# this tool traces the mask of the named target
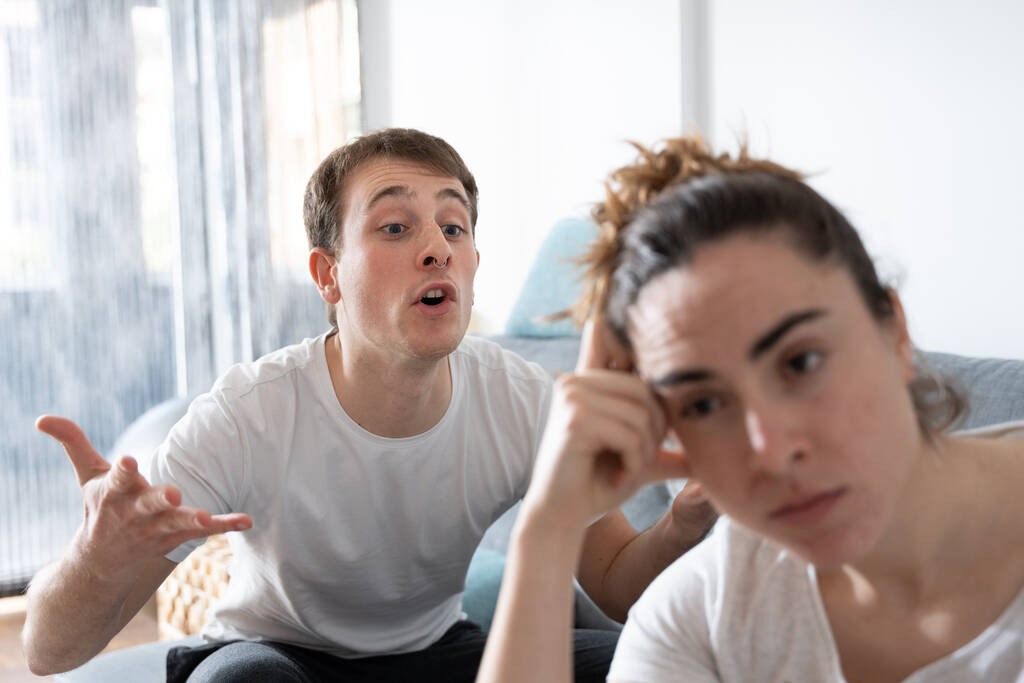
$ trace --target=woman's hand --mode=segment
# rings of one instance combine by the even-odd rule
[[[590,520],[620,505],[646,482],[685,475],[684,463],[678,454],[662,450],[661,444],[667,429],[664,414],[656,396],[646,383],[633,373],[628,351],[617,342],[603,320],[598,318],[588,322],[584,329],[577,372],[564,375],[557,381],[551,410],[535,468],[533,481],[523,504],[528,508],[541,507],[582,529]]]

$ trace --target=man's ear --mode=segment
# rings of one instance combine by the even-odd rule
[[[308,264],[311,277],[315,283],[322,299],[328,304],[335,305],[340,301],[340,288],[335,275],[335,266],[337,262],[334,256],[326,249],[319,247],[310,250]]]
[[[916,369],[914,363],[914,350],[910,337],[905,313],[899,296],[893,288],[886,288],[892,304],[893,314],[892,318],[885,323],[886,328],[895,353],[899,362],[906,382],[912,381],[916,375]]]

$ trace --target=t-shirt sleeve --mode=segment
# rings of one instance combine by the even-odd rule
[[[531,406],[531,424],[525,425],[530,435],[530,439],[524,454],[528,458],[526,467],[523,472],[524,476],[519,482],[517,493],[517,498],[521,498],[525,495],[530,483],[536,460],[544,434],[549,415],[553,391],[554,381],[548,373],[544,372],[527,384],[529,394],[526,398],[527,403]]]
[[[616,648],[608,679],[613,682],[648,683],[675,681],[686,681],[692,683],[710,683],[719,681],[711,639],[712,608],[716,601],[712,565],[716,557],[714,535],[680,558],[654,580],[630,611]]]
[[[178,488],[182,495],[182,505],[202,509],[214,515],[232,512],[248,512],[239,508],[246,473],[244,439],[222,396],[211,393],[199,396],[191,405],[187,413],[174,427],[146,464],[145,476],[152,485],[169,484]],[[173,561],[180,562],[206,539],[199,538],[182,544],[165,556]]]

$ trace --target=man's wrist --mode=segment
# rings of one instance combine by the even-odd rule
[[[680,555],[699,543],[709,534],[717,519],[717,515],[713,511],[683,520],[678,517],[670,507],[662,519],[663,540],[669,546],[677,549]]]
[[[130,583],[134,575],[134,568],[137,563],[124,561],[111,563],[108,552],[89,539],[86,533],[80,529],[70,545],[70,551],[65,557],[65,566],[81,581],[104,593],[118,593],[124,589],[126,582]]]

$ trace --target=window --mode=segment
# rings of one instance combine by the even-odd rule
[[[261,3],[179,2],[148,0],[6,0],[0,7],[0,186],[6,194],[0,201],[0,433],[0,594],[20,591],[31,574],[62,551],[81,518],[81,498],[73,471],[59,446],[32,428],[36,415],[53,412],[76,420],[103,454],[134,419],[163,400],[204,391],[229,364],[250,359],[326,329],[322,305],[305,273],[305,242],[301,219],[301,190],[321,157],[359,131],[359,71],[355,0],[265,0]]]

